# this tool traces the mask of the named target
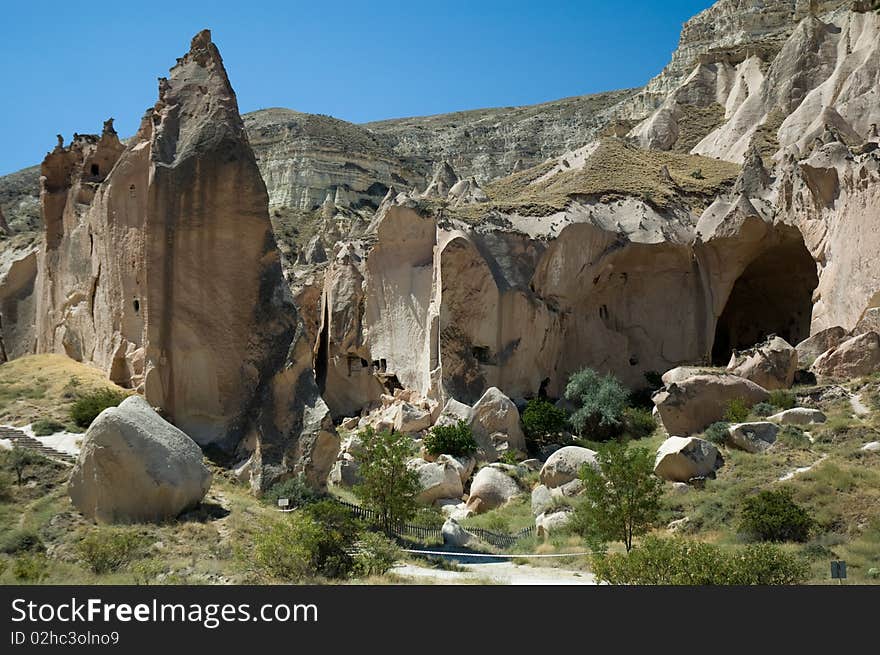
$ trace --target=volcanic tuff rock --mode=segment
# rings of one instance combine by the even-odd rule
[[[268,215],[268,199],[222,61],[206,30],[194,37],[190,50],[159,84],[159,101],[145,116],[137,135],[123,147],[108,120],[101,137],[78,135],[69,148],[59,144],[42,164],[41,193],[45,232],[38,263],[36,322],[37,352],[58,352],[103,368],[114,382],[143,390],[146,399],[198,443],[251,454],[251,482],[262,489],[290,471],[302,471],[313,485],[322,485],[339,445],[312,376],[309,346],[305,341],[289,289],[283,278]]]

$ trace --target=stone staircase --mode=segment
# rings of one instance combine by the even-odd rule
[[[59,451],[45,445],[36,439],[30,437],[23,432],[14,428],[0,427],[0,439],[9,439],[15,445],[38,453],[50,459],[69,465],[73,465],[76,461],[76,457],[72,455]]]

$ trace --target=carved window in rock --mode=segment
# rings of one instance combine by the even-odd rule
[[[472,354],[475,359],[481,364],[491,364],[491,352],[489,346],[472,346]]]
[[[100,175],[100,168],[98,164],[94,163],[92,163],[90,168],[90,172],[93,177],[99,177]]]
[[[348,376],[361,373],[368,365],[368,363],[357,355],[348,355],[347,358]]]
[[[133,311],[134,309],[135,314],[139,314],[140,312],[140,303],[139,299],[135,298],[132,303]]]
[[[136,198],[136,187],[133,183],[129,188],[129,194],[130,198]]]

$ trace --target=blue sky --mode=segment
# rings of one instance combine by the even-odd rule
[[[156,101],[157,81],[188,48],[190,37],[204,27],[211,29],[244,112],[277,105],[358,122],[486,107],[531,104],[568,96],[641,85],[663,68],[676,44],[683,21],[713,3],[709,0],[545,1],[422,2],[280,1],[217,0],[195,3],[154,0],[146,2],[47,1],[5,3],[3,37],[0,41],[0,78],[4,92],[0,108],[0,175],[38,163],[55,142],[54,134],[97,132],[105,118],[113,115],[120,135],[132,135],[145,109]]]

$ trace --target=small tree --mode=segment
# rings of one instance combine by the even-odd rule
[[[421,486],[417,473],[406,466],[411,453],[411,439],[403,434],[386,431],[376,433],[372,428],[368,428],[360,434],[362,446],[359,462],[359,472],[362,482],[354,487],[354,491],[364,506],[378,512],[383,530],[389,532],[393,524],[410,519],[417,510],[416,497],[421,490]]]
[[[574,430],[581,436],[597,440],[607,439],[618,435],[623,427],[623,418],[630,392],[612,375],[602,376],[593,369],[584,368],[571,376],[565,391],[565,397],[579,407],[570,417],[570,422]]]
[[[628,553],[632,548],[633,537],[643,534],[658,520],[663,483],[653,475],[653,457],[649,450],[644,448],[628,448],[623,444],[611,442],[602,447],[598,452],[599,471],[590,466],[584,466],[580,476],[585,484],[584,500],[576,507],[573,529],[595,543],[600,544],[614,540],[622,541]]]
[[[9,467],[16,473],[18,487],[22,485],[24,473],[28,466],[36,464],[43,458],[36,453],[16,445],[8,454],[6,459]]]

